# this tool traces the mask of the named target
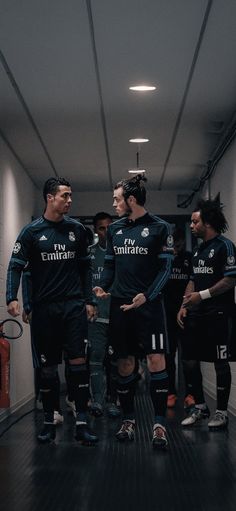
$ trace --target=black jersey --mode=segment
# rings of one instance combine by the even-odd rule
[[[100,286],[100,282],[104,268],[104,261],[106,250],[105,248],[101,247],[99,243],[95,243],[89,247],[91,256],[93,276],[93,286]],[[98,318],[109,319],[110,300],[109,298],[105,299],[106,300],[96,297],[97,304],[96,302],[97,308]]]
[[[86,233],[85,228],[77,221],[69,217],[65,216],[61,222],[53,222],[46,219],[42,216],[25,227],[20,233],[15,243],[9,264],[7,280],[7,303],[17,299],[17,294],[19,286],[21,273],[28,263],[30,268],[32,283],[32,303],[53,302],[76,297],[85,299],[87,303],[93,303],[94,299],[92,293],[92,274],[90,257],[87,252]]]
[[[220,234],[212,239],[201,243],[199,247],[194,251],[192,261],[192,274],[191,278],[194,282],[194,290],[199,291],[207,289],[215,285],[217,282],[225,277],[236,277],[236,251],[234,243]],[[234,300],[234,287],[224,293],[209,299],[204,300],[194,309],[198,313],[208,313],[221,310],[229,311],[233,308]]]
[[[183,297],[185,290],[187,284],[189,280],[191,275],[192,267],[191,263],[192,255],[189,251],[182,250],[182,251],[175,255],[173,259],[170,277],[163,291],[165,303],[166,310],[172,311],[177,313],[183,301]]]
[[[32,281],[31,272],[28,265],[27,265],[24,270],[22,274],[22,293],[23,307],[24,311],[28,314],[32,311]]]
[[[108,226],[107,235],[107,249],[105,257],[105,267],[102,275],[101,286],[106,292],[112,285],[111,292],[112,297],[132,299],[137,293],[144,293],[147,300],[152,301],[158,296],[169,277],[173,255],[173,239],[170,233],[170,225],[157,217],[146,213],[145,215],[133,221],[126,217],[122,218]]]

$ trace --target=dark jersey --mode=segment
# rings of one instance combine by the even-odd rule
[[[183,301],[183,297],[185,290],[187,284],[190,278],[191,274],[192,267],[191,262],[192,256],[191,252],[183,250],[179,254],[175,255],[172,263],[171,274],[169,279],[163,291],[164,298],[166,310],[172,312],[177,313]]]
[[[76,297],[85,299],[87,303],[93,303],[94,299],[92,293],[92,276],[90,256],[88,254],[86,240],[86,232],[82,224],[71,218],[66,216],[59,222],[53,222],[46,220],[43,216],[28,225],[22,230],[17,239],[14,246],[8,269],[7,284],[7,303],[17,299],[17,294],[19,286],[21,273],[28,263],[29,264],[32,282],[32,300],[33,304],[45,302],[53,302]]]
[[[157,217],[146,213],[145,215],[133,221],[125,217],[109,225],[107,233],[107,250],[105,258],[105,265],[100,286],[107,291],[112,286],[111,291],[112,297],[132,299],[137,293],[144,293],[147,300],[152,301],[158,296],[169,277],[173,255],[173,241],[170,231],[169,224]]]
[[[22,293],[23,307],[24,311],[28,314],[32,311],[32,281],[31,272],[28,266],[29,265],[27,265],[22,274]]]
[[[93,276],[93,287],[100,286],[100,282],[104,268],[104,261],[106,249],[101,247],[99,243],[94,244],[89,247],[91,256]],[[103,299],[96,297],[97,302],[98,316],[97,320],[101,318],[105,319],[109,319],[110,298]]]
[[[219,235],[214,238],[205,242],[202,242],[198,248],[194,252],[192,260],[192,274],[191,279],[194,283],[194,290],[199,291],[207,289],[215,285],[217,282],[225,277],[236,277],[236,250],[234,244],[228,239],[221,235]],[[234,300],[234,287],[224,293],[214,297],[202,301],[194,310],[199,314],[222,310],[229,311],[233,308]]]

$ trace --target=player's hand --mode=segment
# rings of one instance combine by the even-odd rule
[[[95,292],[96,297],[103,299],[108,298],[110,295],[110,293],[105,292],[101,287],[97,286],[96,285],[93,289],[94,294]]]
[[[86,305],[87,317],[88,321],[92,322],[95,321],[95,320],[97,316],[97,308],[94,306],[90,304],[88,304]]]
[[[9,302],[7,309],[8,312],[11,316],[16,317],[20,315],[20,309],[19,302],[16,300]]]
[[[22,315],[22,319],[24,323],[29,324],[31,321],[32,314],[31,311],[28,315],[25,311],[26,310],[23,310]]]
[[[131,309],[140,307],[142,305],[146,302],[146,298],[143,293],[138,293],[133,299],[131,304],[125,304],[120,307],[123,311],[126,311]]]
[[[184,329],[184,318],[186,318],[187,314],[187,309],[183,307],[181,307],[177,315],[177,322],[179,326],[183,329]]]
[[[182,307],[189,309],[190,309],[194,306],[199,304],[202,300],[200,295],[199,292],[193,292],[189,294],[184,296],[183,298],[183,302]]]

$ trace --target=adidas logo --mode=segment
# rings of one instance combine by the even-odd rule
[[[48,240],[46,239],[48,238],[44,235],[42,235],[39,240],[42,241]]]
[[[119,231],[118,230],[116,234],[123,234],[123,232],[121,228]]]

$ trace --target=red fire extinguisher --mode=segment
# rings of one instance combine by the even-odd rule
[[[5,339],[1,335],[2,330],[2,326],[0,322],[0,408],[8,408],[10,405],[10,343]]]

